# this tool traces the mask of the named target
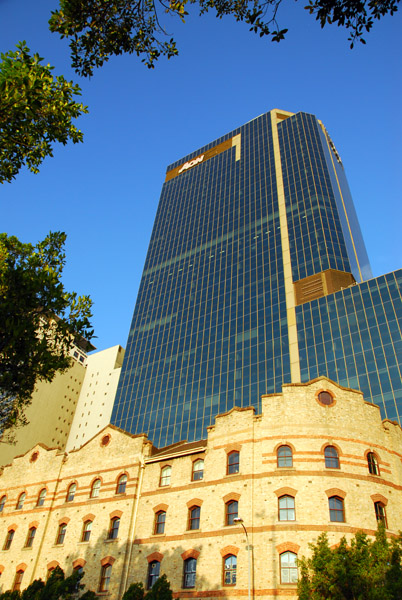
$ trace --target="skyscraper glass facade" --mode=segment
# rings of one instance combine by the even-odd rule
[[[379,405],[384,417],[401,422],[402,408],[402,337],[401,333],[402,315],[402,269],[398,271],[379,277],[297,307],[297,317],[302,381],[306,382],[320,375],[325,375],[344,386],[362,390],[365,398]]]
[[[273,111],[263,115],[169,166],[162,191],[139,291],[112,416],[112,423],[134,433],[145,432],[157,446],[165,445],[184,439],[193,440],[202,438],[215,415],[237,406],[253,405],[260,411],[260,395],[280,391],[283,383],[304,381],[323,373],[343,384],[362,388],[368,400],[379,401],[379,396],[386,398],[387,415],[395,402],[397,386],[394,361],[401,350],[392,337],[392,354],[381,329],[381,309],[388,319],[391,313],[390,299],[380,302],[386,292],[384,287],[375,296],[371,282],[366,282],[372,305],[367,304],[366,293],[359,284],[296,306],[293,285],[310,277],[330,272],[334,278],[352,273],[358,282],[370,272],[367,258],[340,160],[332,143],[320,122],[312,115]],[[370,329],[375,321],[387,359],[388,384],[376,388],[365,345],[362,359],[354,336],[350,343],[351,351],[356,351],[355,373],[344,354],[339,359],[338,338],[346,335],[343,324],[341,302],[350,316],[349,336],[357,322],[371,309],[377,316],[365,324]],[[401,315],[396,292],[398,279],[387,285],[395,322]],[[380,382],[385,380],[376,344],[376,372]],[[333,313],[340,332],[332,324]],[[332,355],[319,333],[332,348]]]

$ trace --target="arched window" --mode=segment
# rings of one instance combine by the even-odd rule
[[[228,555],[223,559],[224,563],[224,568],[223,581],[224,585],[236,585],[237,558],[235,555]]]
[[[56,541],[56,545],[62,545],[64,542],[65,537],[66,533],[67,525],[66,523],[63,523],[59,525]]]
[[[92,521],[90,520],[88,520],[84,522],[81,540],[83,542],[87,542],[91,539],[90,538],[92,527]]]
[[[378,463],[376,456],[373,452],[369,452],[367,455],[368,469],[370,474],[376,475],[380,475],[380,473]]]
[[[325,461],[325,467],[328,468],[334,468],[339,469],[339,457],[337,449],[333,446],[327,446],[324,451]]]
[[[329,506],[330,520],[334,522],[345,522],[344,513],[344,503],[343,499],[337,496],[333,496],[329,498]]]
[[[278,500],[279,514],[279,521],[295,521],[295,498],[288,495],[280,496]]]
[[[14,534],[15,534],[15,530],[12,529],[7,532],[7,533],[3,548],[3,550],[8,550],[10,547],[13,540]]]
[[[119,517],[115,517],[111,519],[109,529],[108,536],[108,540],[117,539],[120,523],[120,519]]]
[[[7,496],[5,495],[3,495],[0,500],[0,513],[3,512],[4,507],[7,499]]]
[[[160,575],[160,562],[156,560],[149,562],[148,571],[147,586],[148,587],[146,588],[151,589],[159,577]]]
[[[193,462],[192,476],[192,480],[195,481],[202,480],[203,478],[204,466],[204,461],[203,459],[199,459]]]
[[[292,552],[288,551],[280,554],[280,565],[281,579],[281,583],[285,584],[288,583],[297,583],[298,578],[297,565],[297,555]]]
[[[386,529],[387,527],[387,521],[386,516],[385,505],[381,502],[375,502],[374,505],[376,518],[378,522],[382,522],[384,525]]]
[[[16,573],[12,589],[12,591],[18,591],[21,589],[21,585],[24,573],[24,571],[20,569]]]
[[[160,478],[160,482],[159,484],[161,487],[170,485],[171,477],[171,466],[166,466],[161,469]]]
[[[231,451],[227,456],[227,474],[234,474],[239,473],[239,457],[240,453],[237,451]]]
[[[93,483],[91,489],[90,497],[93,498],[97,498],[99,495],[99,493],[101,485],[101,481],[100,479],[96,479]]]
[[[100,583],[99,588],[99,592],[105,592],[109,591],[110,582],[112,570],[112,565],[110,564],[106,564],[102,566],[101,571]]]
[[[44,505],[45,500],[47,492],[46,488],[43,488],[39,493],[37,500],[36,506],[39,507]]]
[[[18,499],[16,506],[16,510],[21,510],[23,507],[25,501],[26,495],[26,493],[24,492],[22,493],[21,493]]]
[[[196,574],[196,570],[197,560],[194,558],[187,558],[184,562],[183,588],[194,588],[195,586]]]
[[[200,510],[201,510],[200,506],[194,506],[189,509],[189,511],[188,530],[194,530],[199,529],[200,525]]]
[[[233,500],[226,503],[226,520],[225,518],[226,525],[233,525],[234,523],[234,519],[238,517],[238,502],[234,500]]]
[[[125,493],[126,489],[127,481],[127,475],[125,474],[123,474],[119,477],[116,490],[116,494],[121,494]]]
[[[82,566],[80,565],[77,566],[73,568],[73,573],[77,573],[78,575],[73,593],[76,594],[78,594],[80,590],[80,582],[84,575],[84,570]]]
[[[277,453],[277,466],[280,467],[291,467],[293,466],[293,462],[292,449],[287,445],[283,445],[278,448]]]
[[[31,527],[30,529],[29,527],[27,538],[25,543],[25,547],[28,548],[32,547],[33,545],[34,540],[36,532],[36,528],[35,527]]]
[[[74,499],[76,491],[76,487],[77,489],[76,483],[72,483],[69,487],[68,489],[66,498],[66,502],[72,502]]]
[[[164,511],[159,511],[155,514],[154,533],[155,534],[163,534],[165,530],[166,512]]]

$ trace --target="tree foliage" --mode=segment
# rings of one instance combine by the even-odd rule
[[[1,55],[0,70],[0,90],[1,100],[0,123],[0,183],[10,182],[25,164],[34,173],[38,172],[38,168],[46,156],[52,156],[54,142],[60,142],[65,145],[69,141],[76,143],[83,141],[83,133],[72,123],[74,119],[87,112],[87,108],[73,99],[81,94],[79,86],[65,80],[62,76],[54,77],[52,73],[53,67],[41,64],[42,59],[38,54],[30,55],[30,51],[25,42],[20,42],[15,52],[11,51]]]
[[[4,434],[7,430],[25,423],[24,408],[29,405],[36,383],[42,380],[51,381],[57,372],[68,369],[71,360],[69,354],[75,339],[82,336],[89,340],[93,335],[90,322],[92,301],[88,296],[80,297],[65,290],[61,280],[65,259],[64,247],[66,235],[60,232],[52,233],[36,245],[22,243],[15,237],[0,234],[0,432]]]
[[[122,598],[122,600],[142,600],[144,599],[145,591],[142,582],[137,582],[132,584],[131,584],[124,594]]]
[[[26,588],[22,592],[18,591],[6,591],[0,595],[0,600],[75,600],[77,597],[77,593],[85,587],[80,581],[85,574],[75,569],[70,577],[65,577],[63,570],[57,566],[52,572],[45,584],[41,579],[34,581]],[[89,600],[96,600],[97,596],[93,591],[88,590],[82,595],[80,595],[80,599]]]
[[[132,583],[124,594],[121,600],[172,600],[173,596],[169,581],[165,573],[156,580],[151,589],[150,588],[146,594],[142,583]]]
[[[300,575],[298,585],[298,594],[299,600],[400,600],[402,596],[402,534],[388,542],[385,532],[384,526],[380,524],[374,540],[369,539],[364,533],[358,532],[349,544],[344,537],[336,548],[330,548],[326,533],[320,535],[315,544],[311,544],[312,555],[309,559],[303,558],[298,561]]]
[[[320,24],[322,28],[327,24],[336,24],[350,30],[350,47],[353,48],[355,41],[359,41],[364,44],[367,43],[363,37],[364,33],[371,30],[375,21],[388,14],[393,15],[398,9],[399,0],[309,0],[309,4],[304,7],[311,14],[315,15],[316,19]]]
[[[175,17],[183,22],[191,5],[196,5],[201,15],[211,11],[218,17],[231,16],[237,21],[244,21],[252,31],[263,37],[270,36],[272,41],[278,42],[284,39],[287,29],[280,29],[277,20],[278,11],[282,0],[160,0],[156,3],[152,0],[60,0],[60,8],[52,13],[49,23],[51,30],[70,40],[72,64],[78,74],[85,76],[92,76],[94,68],[102,66],[111,56],[126,53],[134,53],[142,57],[142,61],[152,69],[156,60],[162,55],[170,58],[178,54],[175,40],[166,35],[165,27],[161,22],[163,17]],[[334,23],[350,30],[351,48],[357,39],[365,43],[363,33],[371,29],[375,19],[379,19],[389,13],[394,14],[398,7],[399,0],[310,0],[306,8],[324,28],[325,24]]]
[[[164,574],[159,577],[151,588],[146,595],[145,600],[172,600],[173,596],[169,581],[168,580],[166,574]]]

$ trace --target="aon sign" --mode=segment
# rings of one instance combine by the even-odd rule
[[[183,171],[193,167],[194,166],[203,161],[204,157],[204,155],[202,155],[198,157],[188,162],[187,162],[180,168],[179,173],[183,172]]]

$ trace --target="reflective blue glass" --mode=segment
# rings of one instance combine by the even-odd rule
[[[323,374],[344,385],[361,389],[367,400],[379,403],[386,417],[397,418],[397,404],[402,402],[400,362],[402,353],[400,288],[402,276],[398,273],[368,281],[371,272],[340,157],[322,124],[311,114],[282,115],[276,122],[268,112],[170,165],[162,191],[136,303],[112,415],[112,423],[133,433],[146,432],[155,445],[163,446],[185,439],[192,441],[206,437],[206,427],[213,424],[215,416],[237,406],[254,406],[259,413],[261,394],[280,392],[283,384],[292,382],[289,345],[288,316],[296,317],[301,380],[306,381]],[[290,309],[291,285],[330,270],[344,274],[352,273],[358,284]],[[292,281],[285,280],[284,253],[289,257]]]

